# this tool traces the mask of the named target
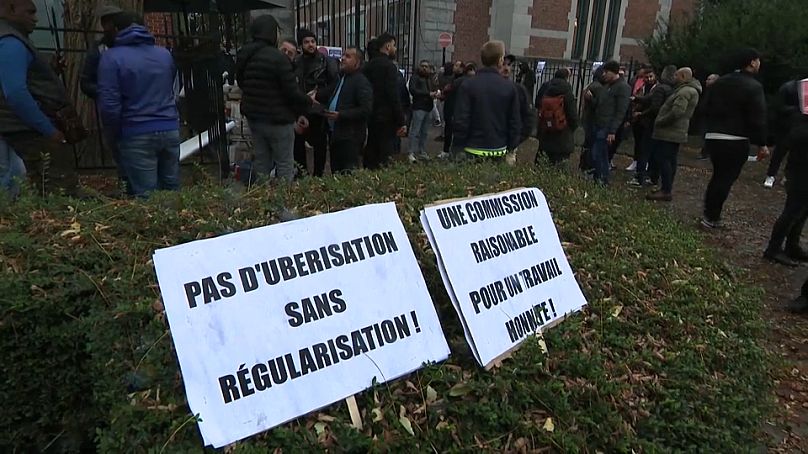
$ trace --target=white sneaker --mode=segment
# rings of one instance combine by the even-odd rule
[[[632,163],[624,170],[629,171],[636,171],[637,165],[637,161],[632,161]]]
[[[770,176],[768,177],[767,177],[764,183],[764,187],[769,188],[773,188],[775,181],[775,177]]]
[[[410,163],[413,163],[417,161],[415,155],[413,154],[408,154],[408,158],[407,158]]]
[[[438,159],[445,159],[449,157],[450,156],[449,153],[443,152],[441,152],[437,155]]]
[[[756,155],[750,155],[752,156],[748,156],[748,162],[757,162],[758,160]]]

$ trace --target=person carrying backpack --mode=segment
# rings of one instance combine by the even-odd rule
[[[578,126],[577,100],[568,81],[571,73],[569,69],[564,68],[557,71],[554,78],[550,81],[540,100],[538,127],[539,152],[536,156],[537,165],[542,154],[548,157],[551,164],[556,165],[566,161],[570,156],[574,148],[574,133]]]

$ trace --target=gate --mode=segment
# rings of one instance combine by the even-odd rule
[[[413,66],[417,44],[417,28],[419,5],[419,0],[295,0],[295,8],[297,29],[306,28],[317,34],[319,45],[333,47],[356,47],[364,50],[369,39],[386,32],[396,37],[398,50],[397,57],[399,68],[404,70],[409,74]]]

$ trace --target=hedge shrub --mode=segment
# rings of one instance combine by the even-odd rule
[[[289,187],[258,187],[246,192],[204,184],[175,194],[159,194],[149,201],[78,201],[29,197],[0,207],[1,373],[5,384],[0,390],[0,451],[201,452],[203,443],[189,410],[150,259],[154,249],[277,222],[291,213],[307,216],[375,202],[395,201],[412,242],[453,353],[449,360],[356,396],[366,425],[362,433],[351,428],[347,408],[341,403],[235,445],[236,452],[256,453],[279,448],[284,452],[347,451],[397,452],[548,449],[559,452],[686,451],[744,452],[756,443],[761,423],[770,408],[769,359],[759,344],[764,333],[759,292],[738,283],[737,274],[701,243],[697,233],[648,205],[555,170],[475,164],[431,164],[423,166],[397,166],[381,173],[359,172],[353,176],[303,180]],[[475,364],[442,284],[432,252],[418,222],[419,209],[432,201],[500,191],[521,186],[537,186],[545,192],[579,281],[590,303],[587,309],[547,333],[547,357],[532,340],[500,369],[486,373]]]

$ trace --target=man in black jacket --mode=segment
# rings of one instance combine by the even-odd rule
[[[364,167],[371,169],[377,169],[387,164],[393,153],[394,142],[397,135],[402,136],[406,135],[406,122],[399,93],[399,80],[401,76],[394,62],[396,54],[396,42],[395,37],[388,33],[383,33],[368,47],[373,49],[369,63],[365,65],[363,72],[373,88],[373,112],[369,119],[368,136],[363,163]]]
[[[794,80],[785,84],[779,91],[784,101],[779,117],[784,135],[778,145],[786,147],[790,152],[785,172],[787,179],[786,187],[787,197],[783,211],[774,226],[764,257],[774,262],[793,267],[808,260],[808,254],[800,246],[800,238],[808,216],[808,116],[801,113],[798,91],[798,81]],[[785,249],[782,248],[785,241]]]
[[[301,29],[298,34],[298,41],[301,47],[302,53],[296,58],[294,66],[300,88],[305,94],[318,89],[323,89],[334,83],[337,78],[339,72],[337,61],[319,52],[316,35],[309,30]],[[306,116],[309,125],[302,134],[295,136],[295,160],[298,166],[304,170],[308,169],[306,141],[312,146],[314,153],[314,166],[312,175],[319,177],[323,175],[326,160],[327,146],[327,129],[323,116],[316,110],[307,112]]]
[[[257,17],[250,26],[251,41],[238,52],[237,81],[243,92],[242,111],[247,119],[255,144],[255,159],[253,167],[259,177],[268,177],[274,163],[276,167],[276,177],[291,182],[295,174],[294,158],[295,120],[304,125],[306,121],[302,115],[307,112],[313,101],[299,88],[289,59],[277,48],[278,36],[278,23],[271,15]]]
[[[408,159],[412,162],[416,162],[416,157],[425,160],[429,158],[426,149],[426,144],[428,132],[430,124],[430,115],[434,108],[434,100],[437,95],[437,91],[433,89],[431,70],[431,64],[426,60],[420,61],[418,72],[411,77],[409,84],[409,91],[412,97],[412,116],[409,134],[409,142]]]
[[[519,97],[515,85],[501,76],[499,72],[504,60],[504,44],[500,41],[490,41],[481,48],[481,61],[484,67],[477,72],[476,76],[465,81],[459,88],[454,120],[454,135],[452,149],[454,156],[458,159],[466,159],[471,157],[494,158],[502,158],[510,151],[514,151],[519,144],[522,128],[522,121],[520,117]]]
[[[705,107],[706,120],[705,151],[710,157],[713,165],[713,174],[706,191],[702,227],[709,229],[720,228],[723,206],[733,185],[740,175],[744,165],[748,160],[750,143],[760,147],[759,155],[768,156],[766,144],[766,116],[767,108],[763,87],[754,77],[760,71],[760,54],[752,49],[745,49],[737,54],[737,70],[722,77],[712,86]]]
[[[578,127],[578,102],[568,81],[571,74],[570,69],[562,68],[557,71],[554,78],[549,81],[537,106],[541,112],[544,98],[561,98],[567,125],[561,130],[550,130],[545,126],[539,125],[538,137],[539,141],[539,152],[536,157],[537,165],[542,154],[547,155],[551,164],[556,165],[568,160],[574,148],[574,134]]]
[[[652,139],[655,122],[660,110],[674,90],[676,66],[670,65],[664,68],[660,76],[651,89],[648,95],[635,98],[637,108],[634,113],[635,123],[641,125],[642,134],[640,146],[640,153],[637,161],[635,178],[629,181],[629,185],[640,187],[647,184],[649,174],[652,185],[659,181],[659,173],[656,167],[654,156],[655,146]],[[652,70],[649,74],[653,77],[655,73]]]
[[[372,114],[373,94],[371,84],[360,70],[364,57],[361,51],[355,48],[347,48],[341,59],[341,73],[339,79],[326,89],[318,92],[317,99],[325,109],[324,114],[331,134],[330,153],[331,169],[332,173],[346,173],[358,168],[361,147],[365,141],[368,119]]]
[[[519,142],[519,144],[524,143],[532,135],[536,121],[536,115],[535,110],[530,104],[528,92],[525,86],[512,80],[513,68],[511,65],[503,65],[500,72],[505,79],[512,82],[516,88],[519,99],[521,126],[522,125]]]

